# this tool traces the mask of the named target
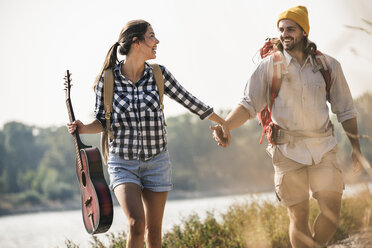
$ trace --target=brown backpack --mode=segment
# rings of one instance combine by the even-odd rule
[[[106,129],[101,134],[101,150],[104,163],[107,165],[107,162],[109,154],[109,140],[113,139],[113,135],[111,131],[111,117],[113,101],[114,76],[112,67],[104,71],[104,104],[106,124]],[[164,88],[164,80],[160,66],[157,64],[151,64],[156,83],[159,93],[161,108],[162,112],[164,108],[163,102]]]

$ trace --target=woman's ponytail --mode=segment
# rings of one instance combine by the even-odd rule
[[[125,27],[121,30],[118,41],[113,45],[112,45],[107,54],[102,68],[95,81],[93,86],[94,92],[98,83],[101,78],[104,71],[109,68],[114,68],[118,61],[118,55],[117,57],[118,48],[119,46],[119,53],[124,56],[128,54],[131,48],[134,38],[136,38],[140,41],[144,40],[144,36],[147,30],[150,25],[149,23],[143,20],[134,20],[127,23]]]
[[[93,89],[95,92],[96,88],[96,87],[104,71],[109,68],[113,68],[116,64],[118,62],[117,53],[117,48],[120,44],[121,43],[117,42],[113,45],[112,45],[107,54],[102,68],[97,76],[93,86]]]

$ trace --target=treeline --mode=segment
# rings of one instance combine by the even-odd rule
[[[256,120],[247,122],[244,126],[233,131],[231,146],[225,149],[218,147],[213,139],[209,126],[213,124],[208,121],[200,121],[198,117],[190,114],[184,114],[176,117],[167,118],[168,146],[174,168],[173,173],[175,192],[200,192],[231,193],[254,192],[272,190],[273,186],[273,171],[271,161],[265,150],[266,144],[258,145],[262,129]],[[45,128],[30,126],[17,122],[10,122],[5,124],[0,133],[0,194],[1,200],[0,209],[4,209],[29,204],[42,204],[53,202],[62,202],[76,198],[80,195],[75,169],[75,155],[72,139],[65,126]],[[369,109],[372,104],[372,94],[367,93],[355,100],[358,111],[359,133],[365,135],[361,141],[363,151],[368,160],[372,162],[372,143],[369,137],[372,137],[372,116]],[[336,129],[335,134],[339,142],[339,157],[345,172],[350,171],[350,146],[346,136],[333,115],[332,119]],[[85,144],[99,147],[100,135],[83,135],[82,139]],[[228,111],[223,111],[221,115],[226,116]],[[348,176],[346,180],[351,180]]]

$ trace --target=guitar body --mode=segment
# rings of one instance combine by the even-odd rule
[[[93,234],[106,232],[111,226],[113,218],[113,206],[110,191],[105,181],[102,166],[101,155],[98,149],[96,147],[81,149],[80,153],[83,170],[80,170],[78,166],[76,166],[76,170],[81,191],[82,211],[83,222],[88,233]]]
[[[112,200],[109,188],[104,177],[101,155],[98,148],[85,145],[81,142],[78,130],[77,130],[72,134],[74,143],[76,159],[76,170],[78,181],[80,185],[82,205],[82,215],[84,224],[86,229],[89,234],[96,234],[106,232],[111,226],[113,218],[113,207]],[[71,87],[69,71],[67,71],[66,76],[65,88],[66,92],[66,103],[70,121],[71,122],[75,121],[75,117],[73,111],[70,96],[70,89]]]

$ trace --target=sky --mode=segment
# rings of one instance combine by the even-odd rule
[[[65,102],[64,81],[63,77],[67,69],[72,73],[73,86],[71,90],[71,98],[76,118],[89,123],[93,118],[95,96],[92,87],[94,80],[102,66],[108,50],[117,40],[121,29],[129,21],[135,19],[143,19],[151,23],[159,42],[156,60],[149,61],[166,66],[181,84],[193,94],[216,110],[235,108],[242,96],[245,83],[258,61],[258,51],[267,37],[277,37],[276,21],[280,13],[293,6],[303,5],[308,8],[310,24],[309,38],[317,44],[319,50],[336,58],[341,63],[353,97],[357,97],[371,89],[372,70],[372,34],[363,31],[347,28],[345,25],[362,27],[372,32],[372,27],[361,19],[372,21],[372,0],[305,0],[301,1],[287,0],[262,0],[258,1],[242,0],[112,0],[99,1],[95,0],[0,0],[0,77],[0,127],[12,120],[39,127],[48,127],[64,125],[69,121]],[[188,111],[182,106],[166,97],[164,103],[166,116],[175,116]]]

